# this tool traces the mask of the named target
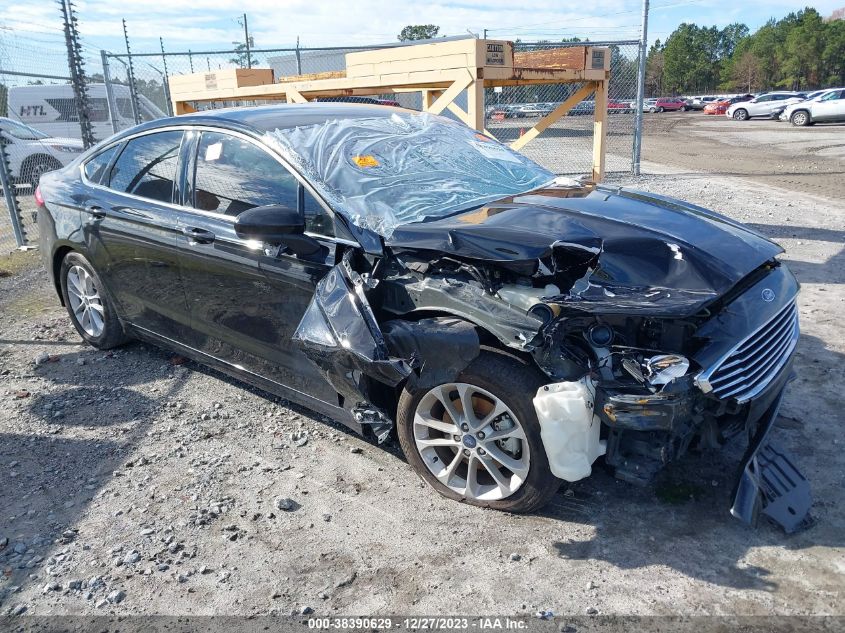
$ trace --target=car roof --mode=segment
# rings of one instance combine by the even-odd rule
[[[207,125],[218,126],[260,134],[277,129],[283,129],[320,124],[330,120],[347,119],[389,117],[396,112],[415,112],[410,110],[379,104],[348,103],[340,102],[309,102],[300,104],[284,104],[261,106],[252,106],[218,109],[159,119],[131,128],[125,132],[131,133],[175,125]]]

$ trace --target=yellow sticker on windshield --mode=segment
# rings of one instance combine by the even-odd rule
[[[357,155],[352,158],[352,161],[359,167],[366,168],[379,166],[380,163],[378,161],[374,156],[370,155]]]

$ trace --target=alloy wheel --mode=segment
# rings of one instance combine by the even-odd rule
[[[806,125],[807,121],[807,115],[804,111],[800,111],[792,114],[792,123],[797,126],[802,126]]]
[[[66,281],[68,297],[73,316],[81,327],[88,335],[96,338],[102,335],[105,328],[104,311],[103,301],[95,285],[93,276],[83,267],[76,265],[68,269]]]
[[[490,392],[468,383],[448,383],[429,390],[421,399],[414,414],[413,429],[416,448],[429,471],[445,486],[466,498],[482,501],[496,501],[513,495],[525,482],[530,469],[530,452],[526,435],[520,422],[508,406]]]
[[[41,177],[46,173],[53,169],[49,164],[42,162],[36,164],[30,169],[29,180],[33,189],[39,185]]]

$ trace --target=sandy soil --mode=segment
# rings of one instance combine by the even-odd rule
[[[467,507],[442,499],[421,483],[393,445],[377,448],[311,414],[161,351],[138,343],[104,354],[81,345],[33,256],[0,283],[0,613],[59,614],[255,614],[300,612],[377,614],[426,613],[584,614],[589,608],[603,614],[842,614],[845,609],[845,460],[842,435],[843,414],[845,281],[841,162],[823,156],[825,174],[778,180],[746,160],[755,146],[729,145],[667,123],[666,130],[646,139],[646,156],[664,165],[648,164],[638,187],[686,198],[748,223],[785,246],[785,258],[803,284],[800,302],[803,335],[797,353],[797,379],[789,388],[775,438],[793,452],[814,488],[816,526],[789,538],[770,525],[747,529],[728,516],[727,507],[741,448],[689,456],[645,489],[615,481],[598,467],[590,479],[563,487],[551,506],[535,516],[515,516]],[[276,508],[277,496],[294,500],[292,512]],[[298,447],[291,436],[305,431],[308,443]],[[756,146],[758,156],[769,155],[769,146]]]

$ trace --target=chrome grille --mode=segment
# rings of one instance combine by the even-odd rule
[[[728,354],[698,377],[697,383],[721,399],[733,398],[742,403],[751,399],[761,392],[775,377],[788,360],[794,349],[799,335],[798,312],[794,301],[780,310],[775,316],[742,341]]]

